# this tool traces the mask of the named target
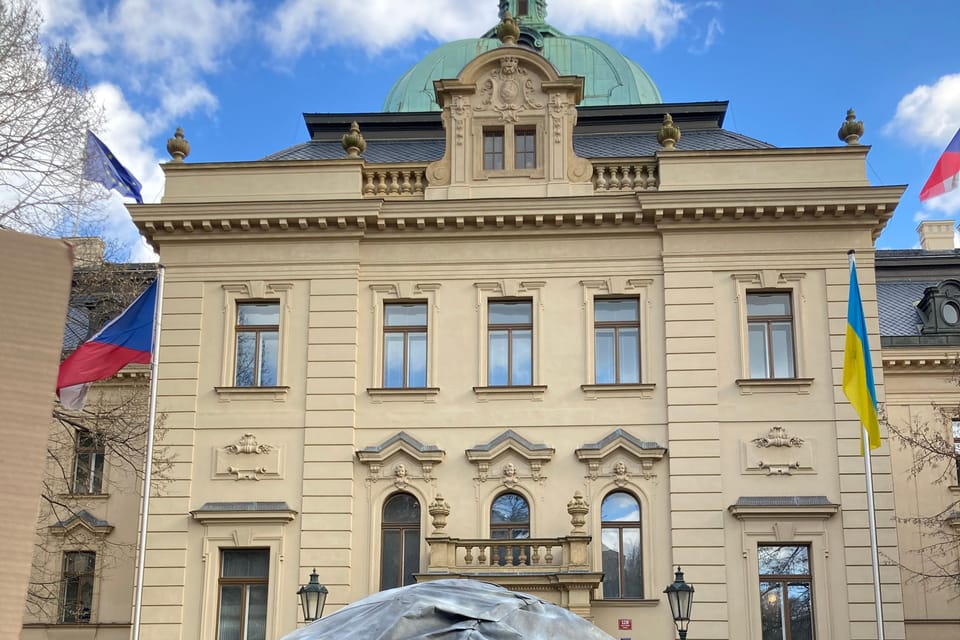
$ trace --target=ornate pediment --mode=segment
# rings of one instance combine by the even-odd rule
[[[506,430],[495,438],[465,451],[467,457],[477,468],[476,478],[480,483],[493,479],[497,480],[508,487],[514,487],[524,479],[530,479],[536,482],[542,482],[545,478],[542,472],[543,464],[551,460],[555,453],[555,449],[544,444],[532,443],[512,430]]]
[[[618,428],[599,441],[586,444],[576,450],[577,459],[586,464],[588,469],[587,477],[593,481],[601,477],[611,477],[618,486],[625,486],[633,476],[639,476],[646,480],[656,476],[653,470],[654,463],[662,459],[666,452],[666,448],[658,443],[641,440],[623,429]]]
[[[400,431],[381,443],[369,446],[357,451],[357,456],[360,462],[368,467],[368,482],[377,482],[384,479],[391,481],[399,488],[403,488],[413,479],[431,482],[435,479],[432,473],[434,465],[442,462],[445,452],[436,446],[424,444],[406,432]]]

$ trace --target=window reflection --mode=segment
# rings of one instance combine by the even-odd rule
[[[633,495],[624,491],[617,491],[607,495],[601,505],[601,557],[603,572],[603,599],[643,599],[642,571],[641,514],[639,502]]]

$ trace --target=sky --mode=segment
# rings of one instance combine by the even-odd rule
[[[378,112],[395,79],[442,42],[480,35],[498,22],[496,0],[37,0],[44,22],[42,36],[47,42],[69,42],[107,115],[100,137],[143,184],[144,202],[159,202],[163,191],[162,163],[167,161],[166,141],[180,125],[193,148],[187,162],[250,161],[309,139],[302,113]],[[917,195],[939,156],[960,126],[960,53],[956,45],[960,13],[958,0],[928,0],[921,4],[890,0],[703,0],[547,0],[548,23],[565,33],[601,38],[642,66],[657,84],[665,102],[729,100],[725,128],[782,147],[838,146],[837,130],[851,106],[866,126],[862,143],[871,146],[866,174],[873,185],[909,185],[894,216],[876,243],[882,249],[918,247],[916,228],[921,219],[960,219],[960,190],[920,203]],[[130,260],[155,259],[133,226],[119,194],[107,201],[105,236],[126,249]]]

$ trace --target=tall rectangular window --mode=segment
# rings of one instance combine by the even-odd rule
[[[484,146],[483,155],[483,165],[485,170],[500,170],[504,169],[504,132],[502,128],[485,128],[483,131],[483,142]]]
[[[73,494],[102,494],[102,488],[105,452],[104,438],[99,434],[95,434],[88,431],[78,431],[76,435],[75,450],[75,459],[73,479]]]
[[[536,132],[535,128],[529,127],[515,127],[515,169],[532,169],[536,168],[535,136]]]
[[[64,553],[62,576],[60,606],[60,623],[90,623],[92,615],[96,554],[90,551],[73,551]]]
[[[532,385],[532,304],[530,300],[518,301],[490,301],[488,308],[488,386],[525,386]]]
[[[639,302],[637,298],[605,299],[596,298],[594,302],[595,380],[596,384],[635,384],[640,382]]]
[[[265,549],[222,550],[219,582],[218,615],[217,640],[265,640],[266,634],[269,557],[269,550]]]
[[[427,386],[427,302],[398,303],[392,302],[384,304],[383,386],[387,388],[423,388]]]
[[[810,550],[808,545],[758,545],[758,554],[762,640],[815,640],[814,626],[812,580],[810,565]]]
[[[794,346],[793,313],[790,293],[782,292],[755,292],[747,294],[749,372],[750,378],[757,379],[792,378],[796,377]]]
[[[278,302],[246,302],[237,304],[236,347],[236,364],[235,387],[276,386],[278,378],[279,328],[280,306]]]

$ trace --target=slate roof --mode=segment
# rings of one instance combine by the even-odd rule
[[[878,282],[877,287],[880,333],[882,337],[899,336],[915,336],[920,335],[919,326],[921,321],[916,309],[916,303],[920,301],[926,288],[937,285],[937,281],[897,281],[893,282]]]
[[[589,158],[608,158],[652,156],[661,148],[657,141],[655,132],[625,134],[609,133],[574,134],[574,149],[578,156]],[[367,138],[367,147],[363,155],[364,160],[371,164],[417,162],[432,162],[442,158],[445,148],[445,140],[436,138],[420,139],[376,140]],[[721,150],[774,148],[773,145],[722,129],[684,131],[676,148],[680,150]],[[332,160],[345,158],[345,153],[339,141],[329,140],[311,140],[268,155],[262,159],[267,161],[288,160]]]

